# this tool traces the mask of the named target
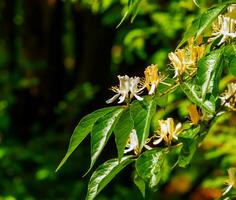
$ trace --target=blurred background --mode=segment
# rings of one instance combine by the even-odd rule
[[[173,51],[181,38],[184,31],[200,10],[191,0],[142,0],[138,14],[132,24],[129,18],[118,28],[116,28],[127,8],[127,0],[9,0],[5,1],[1,0],[0,5],[0,129],[0,200],[76,200],[85,198],[87,185],[91,172],[87,177],[81,178],[89,167],[90,157],[90,148],[89,137],[83,142],[59,172],[55,173],[55,169],[66,152],[71,134],[81,117],[96,109],[106,106],[105,101],[113,95],[108,89],[112,85],[118,84],[117,75],[132,75],[143,76],[143,69],[152,63],[158,65],[160,69],[164,69],[169,63],[167,59],[168,52]],[[160,190],[152,194],[151,199],[213,199],[221,193],[219,186],[224,179],[225,171],[219,171],[221,165],[226,169],[235,159],[235,152],[227,150],[236,147],[236,143],[229,136],[218,139],[213,133],[195,157],[194,164],[187,169],[178,169],[172,172],[171,178],[167,173],[165,184],[160,185]],[[141,195],[132,182],[132,165],[117,176],[97,198],[101,200],[142,199]],[[170,101],[178,100],[180,108],[173,105],[166,113],[174,112],[181,120],[186,120],[186,103],[183,99],[183,94],[171,96]],[[97,165],[106,160],[117,156],[114,140],[106,147]],[[216,151],[218,145],[227,140],[233,143],[222,152]],[[201,4],[201,11],[215,3],[213,0],[202,0]],[[218,123],[231,123],[231,127],[235,126],[232,120],[232,113],[225,117]],[[222,160],[222,156],[227,156],[228,160]],[[163,110],[159,110],[159,116],[163,114]],[[229,133],[229,125],[224,132]],[[220,129],[215,126],[216,132]],[[207,148],[207,154],[203,151]]]

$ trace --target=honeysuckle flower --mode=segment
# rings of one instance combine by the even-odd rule
[[[159,120],[159,129],[155,132],[158,134],[155,136],[157,139],[158,140],[154,140],[153,144],[156,145],[160,143],[164,140],[168,145],[170,145],[173,139],[178,140],[178,136],[179,134],[182,130],[182,125],[183,124],[179,123],[175,126],[173,118],[169,118],[166,120]]]
[[[232,12],[236,11],[236,4],[230,4],[232,5],[228,6],[227,11],[228,9],[228,14],[232,13]]]
[[[144,72],[145,78],[144,86],[146,87],[149,92],[148,94],[150,95],[154,93],[155,93],[155,91],[160,83],[161,83],[165,84],[170,85],[168,84],[164,82],[163,82],[165,78],[165,77],[161,75],[158,71],[158,69],[157,65],[152,64],[146,68]]]
[[[190,104],[192,105],[189,105],[187,109],[188,109],[188,111],[190,118],[191,122],[193,125],[197,125],[201,119],[200,113],[198,112],[197,107],[195,104]]]
[[[231,17],[223,15],[219,15],[217,19],[218,20],[213,23],[213,31],[212,36],[208,41],[210,42],[215,40],[221,37],[222,37],[218,44],[218,46],[222,44],[228,40],[230,38],[236,38],[236,20],[231,18]]]
[[[184,73],[189,73],[189,71],[195,71],[196,69],[196,64],[199,59],[202,58],[205,52],[205,47],[204,45],[200,45],[201,38],[198,39],[198,44],[196,45],[194,45],[194,38],[190,38],[188,41],[188,46],[183,49],[177,49],[177,51],[169,53],[168,56],[175,71],[175,74],[173,78],[180,76]]]
[[[130,80],[130,84],[129,88],[130,94],[130,99],[134,98],[133,97],[134,95],[136,99],[140,101],[141,101],[144,99],[138,95],[142,92],[143,88],[144,87],[140,87],[140,78],[138,77],[131,77]]]
[[[124,153],[128,153],[129,152],[134,151],[134,152],[136,156],[139,152],[139,147],[137,134],[135,129],[132,129],[131,133],[130,133],[126,146],[126,150],[125,148]]]
[[[228,172],[229,179],[225,181],[226,185],[228,185],[222,195],[224,195],[229,192],[232,188],[235,188],[236,190],[236,168],[230,168],[229,167]]]
[[[227,90],[220,96],[221,102],[221,104],[229,108],[234,111],[236,111],[236,83],[229,83],[227,86]]]
[[[114,92],[117,93],[114,96],[105,102],[108,103],[108,104],[114,102],[119,96],[119,100],[118,102],[119,104],[124,102],[126,100],[131,100],[133,97],[134,96],[139,100],[143,100],[143,98],[139,96],[139,95],[143,89],[143,88],[140,87],[140,78],[138,77],[130,77],[126,75],[124,76],[118,76],[119,82],[119,86],[114,86],[110,89]]]
[[[179,49],[174,53],[172,52],[168,54],[168,56],[175,70],[175,74],[173,78],[174,78],[183,74],[186,70],[186,65],[184,63],[184,54],[183,49]]]

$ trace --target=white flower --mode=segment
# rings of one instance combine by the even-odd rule
[[[169,145],[170,145],[173,139],[178,140],[178,135],[182,130],[182,125],[183,124],[179,123],[175,126],[173,118],[169,118],[166,120],[159,120],[159,128],[156,132],[157,134],[156,138],[159,138],[152,143],[155,145],[159,144],[163,140]]]
[[[127,153],[134,150],[134,153],[137,155],[139,152],[139,147],[137,134],[135,129],[132,129],[131,134],[130,132],[129,138],[126,145],[126,149],[125,149],[124,153]]]
[[[232,188],[236,188],[236,168],[230,168],[228,169],[228,173],[229,179],[226,181],[224,182],[228,185],[222,195],[224,195],[229,192]]]
[[[134,95],[136,99],[140,101],[141,101],[144,99],[138,95],[142,92],[143,88],[140,88],[140,78],[138,77],[131,77],[129,82],[130,86],[129,85],[130,95],[130,99],[134,98],[133,97]]]
[[[231,18],[231,17],[223,15],[219,15],[216,22],[214,23],[213,24],[213,31],[212,36],[214,36],[209,39],[209,42],[213,41],[218,38],[221,37],[222,37],[219,43],[217,44],[219,45],[223,44],[225,42],[230,38],[236,38],[236,20]]]
[[[228,90],[225,91],[222,95],[221,97],[220,95],[221,103],[221,104],[227,107],[228,107],[233,110],[236,110],[236,83],[229,83],[227,86]]]
[[[139,100],[143,100],[143,98],[139,96],[143,88],[140,88],[139,83],[140,85],[140,78],[138,77],[130,77],[126,75],[124,76],[118,76],[119,82],[119,87],[117,86],[112,87],[111,90],[116,93],[112,98],[106,101],[107,104],[114,102],[119,96],[119,100],[118,103],[121,103],[125,101],[126,100],[131,100],[133,97],[134,96]]]

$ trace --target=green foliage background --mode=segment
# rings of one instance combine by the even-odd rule
[[[105,105],[105,101],[112,95],[107,89],[116,82],[116,74],[142,75],[145,67],[153,62],[163,68],[169,64],[167,57],[169,52],[173,51],[182,38],[184,32],[196,15],[216,2],[204,0],[199,2],[201,10],[190,0],[141,0],[139,12],[131,24],[130,19],[137,13],[131,13],[117,29],[116,27],[127,10],[127,0],[83,0],[79,1],[39,0],[31,1],[11,0],[0,2],[0,84],[1,88],[0,97],[0,200],[24,199],[28,200],[41,199],[45,200],[58,199],[84,199],[86,195],[88,176],[81,178],[89,167],[90,157],[90,150],[89,137],[85,140],[58,173],[54,172],[60,160],[65,153],[69,139],[74,128],[81,117]],[[169,183],[161,185],[157,192],[148,194],[147,199],[214,199],[222,188],[222,184],[226,177],[226,171],[236,160],[236,154],[235,125],[236,117],[234,113],[229,113],[217,122],[194,157],[190,166],[186,169],[175,169],[170,177],[168,163],[164,163],[167,169],[164,177]],[[132,177],[138,179],[134,173],[131,165],[115,178],[112,182],[97,198],[101,200],[142,199],[142,196],[132,183]],[[168,110],[159,110],[155,115],[151,129],[154,130],[158,119],[171,115],[186,121],[188,101],[184,100],[184,94],[178,93],[170,96]],[[114,141],[109,142],[96,166],[109,159],[114,158],[117,154]],[[224,89],[227,81],[232,79],[232,75],[227,75],[220,83],[220,90]]]

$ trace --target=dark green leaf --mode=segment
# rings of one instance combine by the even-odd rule
[[[146,185],[144,180],[136,173],[135,172],[134,178],[134,182],[136,186],[137,186],[141,193],[143,197],[144,199],[145,197],[145,192],[146,186],[145,188]]]
[[[134,161],[132,158],[132,156],[127,156],[122,158],[121,162],[118,161],[118,159],[112,159],[107,161],[98,167],[94,172],[90,179],[88,186],[88,190],[86,200],[93,200],[96,196],[112,179],[123,169],[128,165]]]
[[[88,115],[81,119],[74,131],[70,139],[70,141],[68,149],[66,154],[63,159],[60,163],[56,170],[57,171],[59,170],[73,152],[83,140],[91,131],[94,124],[99,118],[112,111],[116,109],[118,107],[109,107],[107,108],[103,108],[96,111]]]
[[[157,96],[155,97],[156,103],[158,106],[162,107],[166,107],[166,106],[168,103],[168,94],[161,96]]]
[[[185,33],[183,38],[181,42],[179,44],[177,48],[178,48],[182,45],[191,37],[197,37],[201,35],[210,25],[211,27],[212,22],[216,19],[218,15],[224,11],[227,6],[227,4],[223,4],[216,7],[214,7],[208,10],[202,14],[192,22],[192,24]]]
[[[131,115],[134,122],[134,127],[137,132],[138,139],[139,141],[140,151],[141,151],[149,134],[149,132],[151,120],[156,110],[156,103],[154,99],[150,96],[146,96],[143,101],[134,101],[131,105]]]
[[[114,129],[115,125],[124,109],[123,107],[117,107],[116,109],[111,112],[110,112],[96,121],[92,129],[91,136],[91,159],[90,170],[94,164],[101,152],[108,140],[111,134]]]
[[[225,47],[224,50],[224,59],[227,66],[229,66],[229,70],[232,75],[236,76],[236,45],[229,45]]]
[[[116,142],[117,149],[118,151],[118,158],[120,161],[124,153],[125,147],[131,131],[133,129],[134,125],[133,121],[130,114],[130,110],[129,108],[124,111],[119,119],[119,120],[116,125],[114,130]]]
[[[144,152],[136,161],[136,169],[138,174],[149,186],[152,190],[155,190],[157,185],[159,182],[161,178],[162,172],[161,174],[162,167],[165,157],[165,155],[164,150],[158,149],[154,149]]]

